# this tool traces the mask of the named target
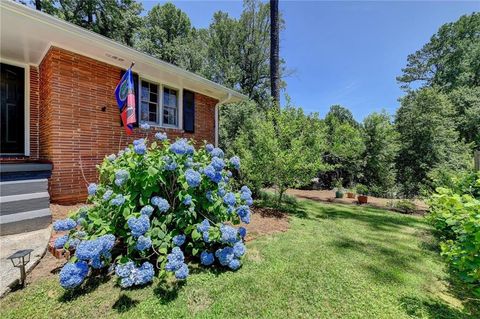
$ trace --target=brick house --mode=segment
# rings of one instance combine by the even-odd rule
[[[84,201],[86,197],[86,181],[93,182],[97,179],[95,166],[108,154],[116,153],[141,135],[135,127],[133,135],[127,136],[120,124],[119,112],[114,95],[114,90],[124,71],[135,61],[133,69],[136,89],[137,119],[150,123],[153,128],[149,134],[154,134],[158,131],[166,131],[170,138],[183,137],[192,138],[197,142],[218,144],[218,108],[222,103],[244,100],[245,96],[211,81],[79,27],[12,1],[0,1],[1,114],[1,141],[0,154],[1,198],[0,223],[2,235],[31,229],[50,222],[49,195],[52,202],[68,204]]]

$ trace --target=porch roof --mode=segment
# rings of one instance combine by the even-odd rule
[[[125,69],[129,67],[132,61],[135,61],[134,71],[138,73],[143,77],[169,85],[181,87],[215,98],[222,102],[236,102],[247,99],[245,95],[166,62],[152,57],[127,46],[123,45],[103,36],[57,18],[30,8],[26,6],[9,0],[0,1],[0,57],[2,61],[11,61],[35,65],[39,65],[51,46],[59,47]]]

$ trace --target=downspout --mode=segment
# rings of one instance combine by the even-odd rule
[[[230,93],[228,93],[227,97],[224,99],[218,102],[215,106],[215,147],[218,147],[219,137],[219,109],[220,105],[228,103],[232,98],[232,94]]]

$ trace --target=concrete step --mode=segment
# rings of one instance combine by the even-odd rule
[[[7,196],[25,194],[45,192],[48,190],[48,179],[30,179],[28,180],[11,181],[5,182],[0,182],[0,196]]]
[[[46,163],[0,163],[0,181],[12,181],[32,179],[43,179],[51,177],[52,164]]]
[[[37,230],[46,228],[50,225],[51,221],[51,217],[50,208],[45,208],[47,209],[42,209],[12,214],[4,215],[0,216],[0,236],[15,234]]]
[[[48,192],[41,192],[39,193],[35,193],[15,195],[5,196],[0,197],[0,216],[1,216],[39,210],[49,208],[49,196]]]

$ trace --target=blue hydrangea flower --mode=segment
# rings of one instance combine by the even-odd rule
[[[209,243],[210,241],[209,235],[209,231],[206,231],[202,233],[202,238],[204,242]]]
[[[88,274],[89,268],[87,263],[83,261],[78,261],[74,263],[68,263],[64,266],[60,272],[60,284],[63,288],[67,289],[71,289],[76,287],[80,285]]]
[[[194,150],[193,146],[192,146],[188,143],[187,139],[181,138],[183,139],[179,139],[174,143],[170,146],[169,150],[174,153],[179,155],[188,154],[193,154]]]
[[[233,259],[228,263],[228,267],[233,270],[237,270],[241,265],[239,260],[234,258],[235,259]]]
[[[138,237],[146,233],[150,227],[150,222],[148,216],[144,215],[141,215],[141,216],[137,218],[133,217],[130,217],[127,222],[127,224],[131,231],[133,236]]]
[[[238,238],[237,237],[237,230],[231,226],[223,224],[220,227],[221,236],[220,240],[224,243],[229,243],[233,244],[233,243],[237,242]]]
[[[207,251],[203,251],[200,256],[201,264],[207,266],[212,265],[214,261],[214,254]]]
[[[160,141],[164,141],[167,140],[167,134],[163,132],[158,132],[155,134],[155,138]]]
[[[154,276],[154,269],[152,264],[148,262],[144,262],[140,267],[135,267],[135,264],[131,261],[124,264],[118,264],[115,269],[116,274],[121,278],[120,285],[124,288],[130,287],[134,285],[143,285],[152,281]]]
[[[213,149],[210,153],[212,157],[215,157],[224,158],[224,154],[223,150],[217,147]]]
[[[179,246],[183,245],[186,239],[186,236],[184,235],[177,235],[173,237],[172,241],[175,246]]]
[[[197,225],[197,231],[201,233],[209,231],[210,227],[210,224],[208,220],[206,219],[204,219],[201,223]]]
[[[190,187],[194,188],[199,186],[202,178],[200,173],[192,169],[187,169],[185,172],[185,177],[187,182]]]
[[[113,193],[113,191],[112,190],[108,190],[104,193],[103,198],[103,200],[106,201],[108,201],[112,195]]]
[[[93,259],[89,263],[91,267],[95,269],[100,269],[104,267],[105,267],[106,264],[102,261],[100,257],[97,257]]]
[[[81,260],[88,261],[96,258],[100,255],[103,248],[103,244],[95,240],[87,240],[80,242],[76,249],[75,254],[76,257]]]
[[[226,193],[225,189],[223,187],[219,187],[217,193],[220,197],[224,197]]]
[[[145,215],[149,217],[151,216],[154,210],[154,208],[152,206],[148,205],[145,206],[141,208],[143,209],[140,210],[140,214]]]
[[[148,262],[144,262],[137,270],[134,276],[134,284],[137,285],[143,285],[152,281],[153,281],[154,273],[154,268],[152,264]]]
[[[240,168],[240,158],[237,156],[233,156],[229,161],[232,166],[236,169],[239,170]]]
[[[80,242],[80,239],[76,238],[70,238],[67,242],[69,248],[76,248]]]
[[[130,176],[129,172],[124,169],[120,169],[115,172],[115,178],[118,179],[123,179],[125,180],[129,178]]]
[[[242,227],[239,227],[238,229],[238,233],[241,237],[243,240],[246,236],[247,232],[246,228]]]
[[[121,194],[117,194],[110,202],[111,205],[115,206],[119,206],[123,205],[125,201],[125,197]]]
[[[140,128],[143,130],[148,130],[150,129],[150,125],[148,123],[144,122],[143,121],[140,125]]]
[[[222,171],[225,166],[224,160],[218,157],[213,157],[211,163],[211,164],[216,171]]]
[[[187,265],[184,263],[183,263],[180,268],[176,271],[175,272],[175,277],[180,280],[183,280],[187,278],[189,274],[189,270]]]
[[[135,153],[140,155],[144,155],[146,151],[146,145],[144,144],[136,144],[138,145],[134,145],[134,149]]]
[[[237,213],[241,220],[243,222],[247,224],[250,222],[250,210],[248,206],[244,205],[241,206],[237,208]]]
[[[77,224],[74,220],[70,218],[67,218],[63,220],[58,220],[54,223],[53,227],[55,231],[67,231],[72,229],[76,227],[77,225]]]
[[[68,235],[64,235],[62,236],[57,238],[54,243],[54,247],[57,249],[63,248],[64,246],[67,242],[69,238],[69,236]]]
[[[205,147],[206,151],[209,153],[210,153],[214,150],[214,146],[211,144],[207,144]]]
[[[232,177],[233,173],[232,175],[232,172],[229,170],[226,171],[226,176],[228,177]]]
[[[252,193],[251,190],[247,187],[249,186],[245,186],[245,185],[241,187],[241,191],[242,193],[246,193],[250,195],[251,197]]]
[[[212,165],[208,165],[204,168],[203,172],[211,181],[217,183],[221,182],[222,178],[222,176],[220,172],[216,171],[214,167]]]
[[[115,272],[117,276],[122,278],[130,276],[130,275],[135,268],[135,264],[131,261],[128,262],[123,264],[117,264],[117,266],[115,268]]]
[[[244,244],[240,241],[239,241],[235,243],[233,247],[233,250],[235,257],[239,258],[243,256],[245,254],[246,248]]]
[[[227,213],[230,215],[231,214],[235,211],[235,208],[233,206],[229,206],[227,209]]]
[[[145,143],[145,139],[143,138],[139,138],[141,139],[134,140],[133,143],[134,146],[138,145],[143,144]],[[128,148],[128,147],[125,150],[125,152]]]
[[[176,162],[172,158],[168,156],[164,156],[163,159],[165,162],[164,169],[168,171],[172,171],[176,169],[178,166]]]
[[[240,197],[243,200],[248,200],[252,198],[250,193],[245,192],[241,192]]]
[[[151,237],[146,237],[142,235],[138,237],[136,245],[136,249],[140,251],[143,251],[151,248],[152,242],[150,238]]]
[[[215,255],[219,261],[222,266],[227,266],[234,258],[233,248],[228,246],[217,250],[215,253]]]
[[[234,194],[230,192],[223,197],[223,202],[228,205],[230,206],[234,206],[236,203],[236,199]]]
[[[187,206],[190,206],[192,203],[192,196],[190,195],[186,195],[183,201],[183,204]]]
[[[91,196],[95,195],[97,191],[97,185],[94,183],[90,183],[87,188],[88,195]]]
[[[116,155],[115,154],[111,154],[106,158],[111,162],[112,162],[116,159]]]
[[[212,193],[212,191],[207,191],[205,195],[207,199],[209,202],[213,202],[214,201]]]
[[[133,286],[134,284],[134,280],[133,276],[129,276],[129,277],[122,278],[120,282],[120,286],[123,288],[127,288]]]
[[[170,207],[170,205],[167,200],[163,198],[158,196],[154,196],[153,198],[152,196],[151,203],[154,205],[158,207],[159,211],[163,213],[167,211]]]
[[[167,262],[165,267],[166,271],[177,271],[183,265],[184,261],[184,255],[180,248],[177,246],[172,249],[171,253],[167,255]]]
[[[185,162],[185,167],[189,168],[195,165],[194,164],[194,163],[192,158],[190,157],[188,157]]]

